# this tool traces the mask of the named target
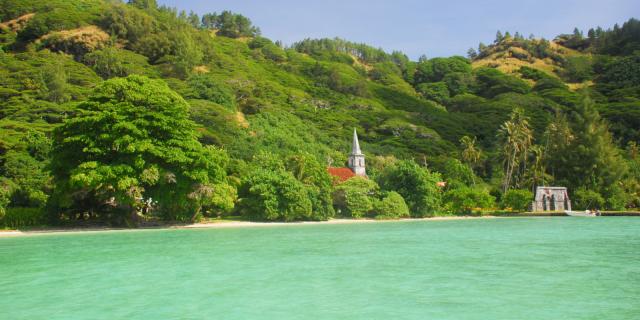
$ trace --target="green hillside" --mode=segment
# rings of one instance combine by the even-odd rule
[[[591,30],[586,37],[579,32],[550,41],[500,35],[494,44],[470,52],[470,56],[411,60],[407,56],[340,39],[306,39],[287,47],[262,36],[245,16],[228,12],[198,15],[156,5],[152,0],[113,1],[93,0],[0,0],[0,209],[17,222],[28,215],[31,222],[82,220],[119,221],[117,210],[139,211],[143,203],[135,199],[173,199],[156,205],[163,218],[183,221],[203,215],[243,214],[256,219],[278,220],[327,219],[337,210],[356,216],[352,203],[341,203],[339,194],[371,188],[374,199],[363,198],[364,215],[382,215],[400,197],[417,216],[517,206],[506,201],[505,193],[524,193],[541,184],[567,185],[579,205],[618,209],[640,205],[637,143],[640,139],[640,23],[633,19],[610,30]],[[106,136],[125,135],[117,123],[139,126],[139,117],[154,117],[160,114],[176,118],[177,126],[194,127],[193,142],[186,131],[149,126],[149,134],[159,131],[185,138],[168,147],[162,137],[151,137],[148,143],[158,148],[150,157],[146,146],[139,157],[124,162],[116,145],[129,145],[146,135],[105,143]],[[329,161],[334,166],[345,166],[353,127],[358,130],[373,186],[358,184],[334,187],[324,169]],[[421,200],[409,197],[418,189],[401,190],[401,175],[417,175],[422,181],[445,180],[447,188],[422,190]],[[180,172],[175,186],[167,186],[147,177]],[[188,118],[182,120],[179,111],[157,111],[183,104]],[[158,157],[165,148],[186,154]],[[205,154],[218,159],[210,163],[193,154]],[[93,138],[102,141],[93,147],[107,149],[97,152],[89,147]],[[139,108],[141,104],[149,107],[132,114],[122,108]],[[107,127],[105,118],[90,118],[110,114],[115,118]],[[128,95],[128,90],[147,97],[144,101]],[[89,133],[107,128],[102,135]]]

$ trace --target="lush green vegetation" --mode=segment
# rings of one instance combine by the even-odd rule
[[[54,193],[48,207],[56,219],[64,219],[71,215],[83,214],[112,215],[127,214],[135,220],[141,210],[150,215],[154,211],[167,218],[186,221],[184,214],[195,217],[200,213],[202,205],[220,206],[216,200],[220,199],[219,188],[226,195],[226,166],[228,158],[224,151],[212,146],[202,146],[196,137],[195,124],[188,119],[188,105],[182,97],[170,90],[163,81],[133,75],[126,78],[116,78],[101,83],[87,101],[77,106],[78,114],[54,130],[50,167],[55,183]]]
[[[633,19],[608,31],[597,27],[585,37],[579,30],[551,41],[499,32],[495,42],[469,51],[469,57],[427,58],[411,61],[406,55],[340,39],[305,39],[288,47],[263,37],[247,17],[227,11],[199,15],[159,6],[152,0],[113,1],[93,0],[0,0],[0,143],[0,223],[13,227],[32,224],[89,222],[132,225],[150,219],[193,221],[205,216],[241,215],[256,220],[323,220],[337,216],[385,219],[471,213],[499,208],[524,211],[536,185],[565,185],[575,197],[575,207],[586,206],[614,209],[640,206],[640,173],[637,147],[640,136],[640,55],[639,22]],[[327,164],[344,167],[354,126],[358,131],[368,164],[369,179],[352,179],[336,185],[326,171]],[[510,70],[501,62],[507,59],[520,67]]]

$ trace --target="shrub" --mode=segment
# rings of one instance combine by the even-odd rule
[[[485,190],[476,188],[462,187],[463,188],[453,189],[446,192],[443,197],[444,206],[448,212],[456,215],[465,214],[473,214],[474,209],[487,209],[493,207],[495,203],[495,198],[489,194],[489,192]]]
[[[326,220],[334,215],[331,199],[331,179],[326,170],[314,157],[308,154],[295,154],[282,161],[280,156],[262,152],[254,157],[252,164],[243,178],[238,191],[239,200],[238,207],[240,213],[251,218],[273,221],[315,220]]]
[[[598,209],[600,208],[604,208],[605,204],[605,200],[601,194],[595,191],[581,188],[574,192],[573,199],[573,208],[584,209],[589,209],[594,208]]]
[[[311,219],[312,215],[312,204],[307,195],[304,185],[300,182],[289,172],[282,170],[273,171],[263,168],[259,168],[254,170],[244,178],[238,191],[240,200],[238,205],[241,213],[249,217],[261,220],[274,221],[284,221],[307,220]]]
[[[606,209],[615,210],[624,210],[627,205],[632,202],[631,197],[627,192],[617,185],[613,185],[605,190],[604,195],[606,199]]]
[[[485,103],[487,99],[468,93],[464,93],[451,98],[449,101],[448,108],[449,111],[464,112],[472,109],[476,106]]]
[[[472,74],[468,73],[460,72],[455,72],[446,75],[443,79],[443,82],[445,82],[449,90],[451,96],[455,96],[459,94],[463,94],[468,92],[473,87],[475,80]]]
[[[432,215],[440,208],[441,200],[441,192],[437,184],[441,179],[440,174],[436,173],[432,173],[426,168],[421,167],[413,161],[398,161],[397,163],[384,169],[378,178],[379,183],[384,191],[397,191],[406,201],[411,210],[412,216],[421,217]]]
[[[477,86],[476,91],[485,97],[491,98],[503,93],[512,92],[524,94],[528,93],[530,89],[529,85],[524,81],[518,78],[503,73],[496,69],[484,67],[474,70],[477,81]]]
[[[603,70],[598,78],[598,82],[609,84],[615,87],[628,87],[640,85],[640,53],[636,53],[630,56],[618,58],[608,62],[604,63]]]
[[[0,225],[15,229],[25,227],[42,225],[46,223],[46,218],[45,211],[41,208],[16,207],[6,208],[6,213],[2,219],[0,219]]]
[[[318,220],[325,220],[335,215],[331,194],[332,190],[332,178],[328,173],[325,165],[317,160],[314,156],[309,153],[300,153],[289,156],[286,160],[286,167],[305,187],[308,197],[312,203],[313,219]]]
[[[262,48],[268,45],[273,45],[273,43],[270,39],[258,36],[254,38],[246,44],[250,47],[249,48],[253,49]]]
[[[207,216],[219,216],[231,212],[234,207],[237,200],[237,192],[236,188],[228,184],[221,183],[211,186],[211,190],[216,192],[209,192],[206,197],[200,197],[199,199],[202,205],[203,214]]]
[[[287,56],[284,50],[278,46],[274,44],[268,44],[261,48],[262,53],[265,57],[276,62],[282,62],[286,61],[287,57]]]
[[[100,49],[106,46],[110,39],[108,34],[97,27],[93,26],[84,27],[70,30],[59,31],[51,33],[42,37],[42,47],[47,48],[54,52],[63,52],[72,55],[78,60],[87,53]]]
[[[45,167],[45,163],[36,159],[25,152],[20,152],[13,150],[9,150],[5,155],[0,158],[3,164],[0,168],[4,176],[13,182],[5,185],[4,191],[11,200],[11,206],[22,207],[44,207],[48,197],[46,193],[48,186],[48,181],[49,177]]]
[[[375,197],[378,191],[378,186],[374,181],[361,177],[354,177],[338,185],[333,195],[334,205],[342,215],[350,216],[354,218],[360,218],[370,213],[373,208]]]
[[[211,101],[229,108],[233,110],[235,107],[235,96],[231,89],[228,86],[208,75],[198,74],[190,76],[187,82],[191,91],[184,95],[188,98],[202,99]]]
[[[537,81],[538,80],[549,77],[546,73],[538,69],[533,68],[525,66],[522,66],[518,71],[522,76],[523,78]]]
[[[436,82],[434,83],[422,83],[417,86],[417,90],[424,98],[435,101],[443,105],[449,98],[449,91],[446,84],[443,82]]]
[[[83,59],[84,63],[88,65],[99,75],[104,79],[108,79],[114,77],[124,77],[133,74],[147,75],[153,77],[157,72],[149,65],[147,57],[127,50],[119,49],[112,47],[108,47],[101,50],[97,50],[87,54]]]
[[[528,210],[529,205],[533,199],[533,195],[531,191],[527,190],[508,190],[502,197],[500,205],[502,209],[511,208],[512,211],[520,211],[520,212]]]
[[[6,207],[9,203],[10,201],[10,197],[12,190],[11,190],[13,187],[11,181],[7,179],[3,178],[0,177],[0,223],[6,212]]]
[[[62,8],[59,3],[56,8],[43,12],[37,14],[31,19],[27,23],[24,28],[19,31],[17,35],[18,40],[25,42],[37,39],[52,31],[71,29],[76,28],[88,22],[87,21],[93,19],[87,14],[73,9],[66,5]]]
[[[444,163],[442,169],[438,170],[442,173],[445,180],[450,188],[461,187],[475,184],[475,175],[472,170],[469,166],[462,163],[461,161],[454,158],[447,158]]]
[[[435,58],[425,61],[423,61],[418,64],[416,72],[414,76],[414,80],[416,83],[441,81],[446,75],[455,72],[470,73],[472,69],[469,60],[460,56],[455,56],[447,58]]]
[[[533,91],[538,92],[549,89],[558,89],[567,90],[568,92],[568,88],[566,84],[559,79],[549,76],[545,76],[537,81],[533,88]]]
[[[374,211],[376,219],[395,219],[410,216],[409,209],[404,200],[400,194],[392,191],[393,192],[388,192],[384,198],[374,203],[373,211]]]
[[[587,80],[591,80],[593,76],[592,63],[590,58],[586,56],[573,56],[571,57],[567,57],[563,64],[565,69],[563,75],[568,81],[573,82],[581,82]]]

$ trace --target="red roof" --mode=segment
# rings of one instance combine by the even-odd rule
[[[339,182],[343,182],[355,176],[355,174],[350,168],[342,167],[337,168],[335,167],[328,167],[327,170],[329,174],[335,177],[337,177]]]

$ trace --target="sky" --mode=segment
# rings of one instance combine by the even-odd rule
[[[292,0],[158,0],[159,4],[195,12],[199,14],[229,10],[245,15],[262,30],[262,35],[275,41],[279,40],[288,45],[306,38],[330,38],[337,37],[382,48],[387,51],[400,50],[414,60],[423,54],[430,58],[442,56],[465,55],[469,47],[477,48],[479,42],[492,43],[497,30],[519,32],[527,38],[530,34],[550,39],[561,33],[571,33],[576,26],[585,32],[590,28],[600,26],[606,29],[617,23],[621,25],[631,17],[640,18],[640,0],[634,0],[502,0],[472,1],[450,0],[395,0],[391,1],[373,0],[334,0],[314,1]]]

